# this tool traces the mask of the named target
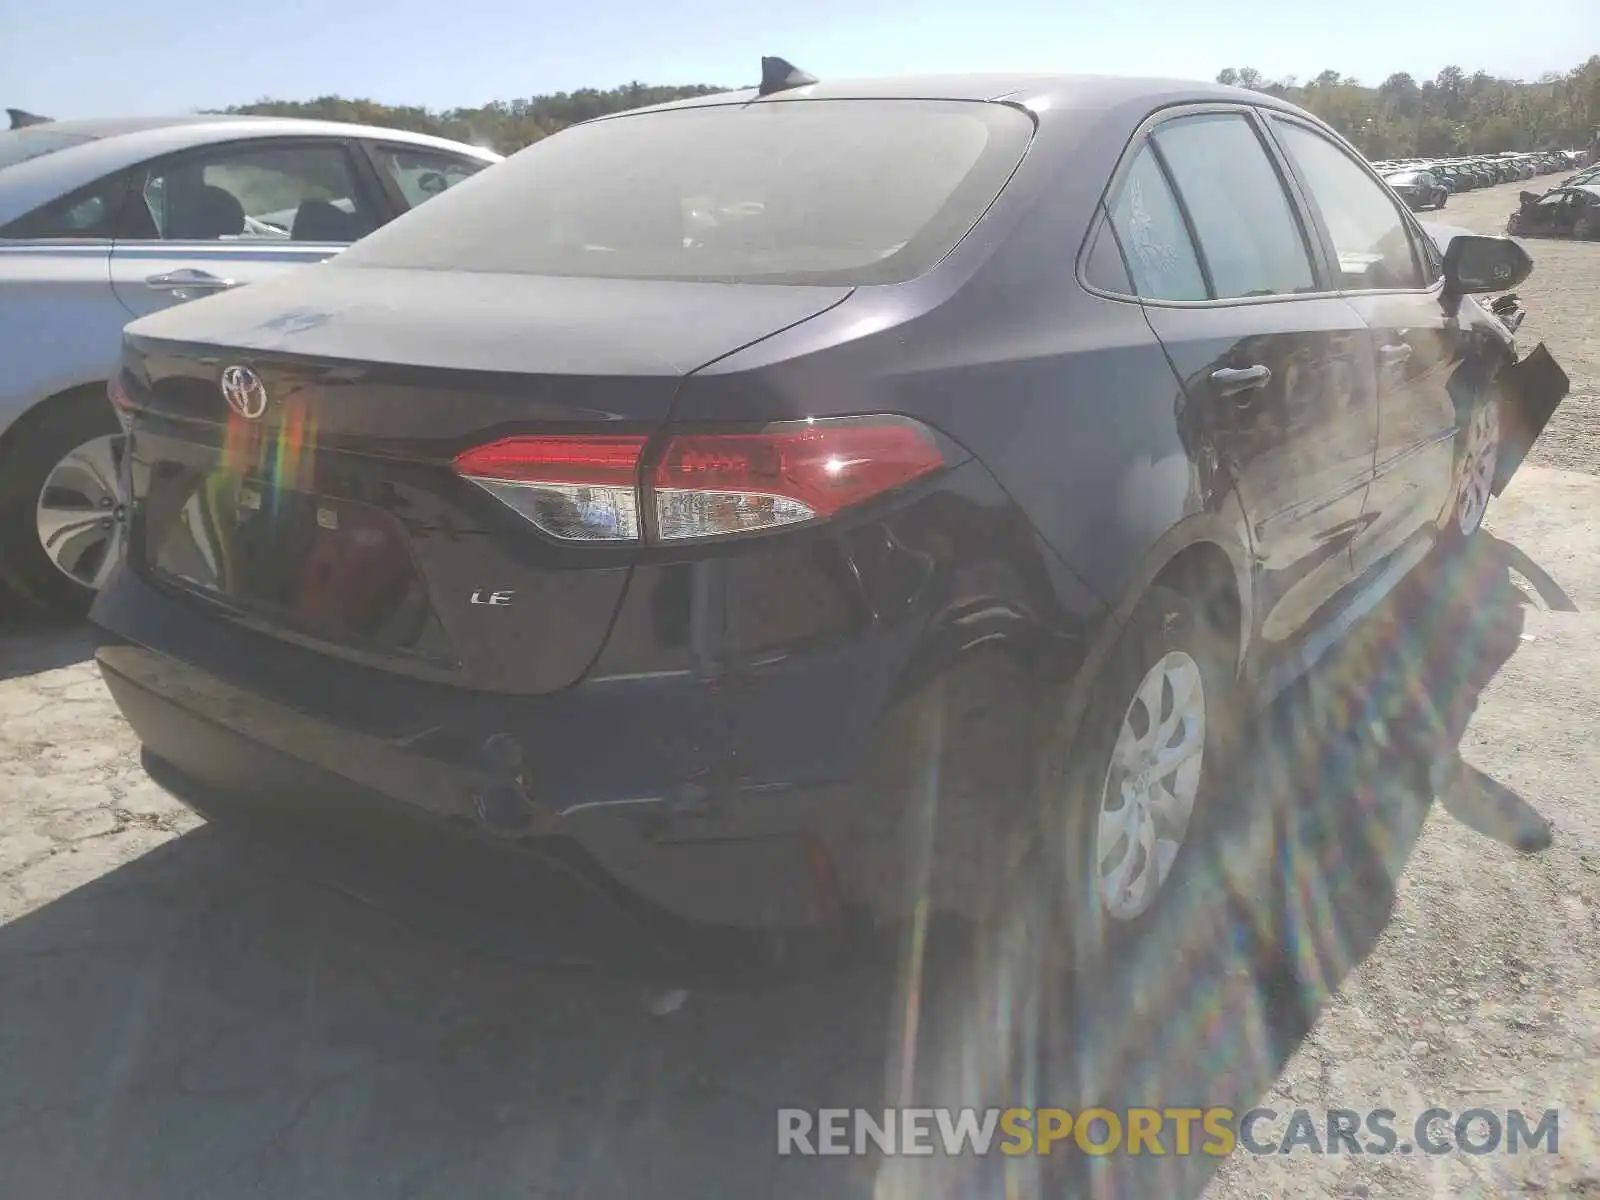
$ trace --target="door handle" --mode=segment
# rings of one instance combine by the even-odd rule
[[[1270,382],[1272,374],[1269,368],[1263,364],[1256,364],[1243,368],[1223,368],[1213,371],[1210,377],[1221,395],[1230,396],[1251,390],[1260,389]]]
[[[1414,348],[1411,344],[1403,343],[1387,344],[1380,347],[1378,352],[1380,362],[1385,366],[1397,366],[1405,363],[1413,356]]]
[[[193,268],[183,268],[171,272],[159,273],[145,278],[146,286],[154,290],[176,293],[199,293],[222,290],[234,287],[237,283],[232,279],[220,277],[204,270]]]

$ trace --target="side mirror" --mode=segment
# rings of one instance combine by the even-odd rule
[[[1509,291],[1527,279],[1533,268],[1533,260],[1521,246],[1507,238],[1462,234],[1452,238],[1444,255],[1443,270],[1446,291],[1458,295]]]

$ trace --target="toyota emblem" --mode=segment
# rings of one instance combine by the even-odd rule
[[[263,416],[268,406],[268,398],[264,383],[252,369],[243,365],[231,365],[222,372],[220,387],[224,398],[230,408],[241,417],[248,420],[257,420]]]

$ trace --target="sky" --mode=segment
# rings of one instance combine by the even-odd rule
[[[1222,66],[1255,66],[1269,77],[1311,77],[1328,67],[1372,84],[1401,69],[1426,79],[1448,64],[1522,79],[1569,69],[1600,48],[1600,0],[1537,0],[1534,20],[1510,16],[1525,6],[1495,0],[1125,0],[1087,4],[1079,0],[721,0],[386,0],[275,0],[271,3],[228,3],[223,0],[0,0],[0,107],[13,106],[59,118],[187,112],[265,98],[307,99],[328,93],[443,109],[590,86],[604,88],[626,83],[750,85],[758,79],[760,55],[779,54],[821,78],[964,70],[1074,71],[1212,78]]]

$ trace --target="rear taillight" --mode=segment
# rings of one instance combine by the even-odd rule
[[[569,541],[637,541],[641,536],[640,512],[653,511],[657,539],[671,541],[756,532],[833,516],[947,466],[938,441],[924,426],[906,417],[872,416],[779,422],[754,431],[678,433],[669,437],[642,480],[640,466],[645,437],[580,435],[512,438],[468,451],[455,458],[455,469],[552,536]]]
[[[923,426],[903,417],[821,419],[773,424],[757,432],[677,434],[669,439],[652,473],[651,490],[659,536],[665,541],[758,531],[831,515],[879,496],[946,465],[937,443]]]
[[[644,436],[558,435],[507,439],[461,453],[454,461],[455,470],[555,538],[572,541],[635,541],[640,534],[637,482],[639,462],[647,440]]]

